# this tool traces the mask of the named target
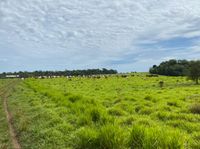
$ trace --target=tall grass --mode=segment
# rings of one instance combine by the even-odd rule
[[[14,124],[20,140],[24,149],[62,148],[77,149],[81,148],[96,149],[125,149],[136,148],[147,149],[158,148],[160,149],[183,148],[187,149],[190,143],[191,148],[197,148],[199,144],[200,122],[200,118],[199,114],[192,112],[189,107],[196,102],[200,102],[199,87],[192,85],[183,85],[191,83],[183,79],[177,84],[177,77],[167,77],[161,76],[158,78],[146,78],[145,75],[138,74],[124,78],[113,76],[106,79],[72,78],[71,81],[65,78],[49,79],[28,79],[18,86],[9,98],[8,102],[9,108],[13,115]],[[165,81],[165,86],[161,89],[157,83],[161,80]]]
[[[185,136],[178,131],[173,130],[169,130],[169,128],[166,128],[166,130],[162,130],[164,129],[158,127],[150,128],[135,125],[133,128],[130,136],[129,145],[131,149],[183,149],[185,146]]]
[[[190,111],[195,114],[200,114],[200,103],[196,103],[190,106]]]
[[[124,133],[121,128],[117,127],[119,126],[108,124],[110,125],[105,125],[99,128],[99,131],[98,129],[90,128],[82,128],[78,131],[73,139],[73,148],[76,149],[122,149],[124,148],[126,143]]]

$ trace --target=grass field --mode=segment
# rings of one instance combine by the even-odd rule
[[[19,82],[12,92],[8,99],[8,105],[10,110],[13,115],[13,124],[21,145],[23,149],[185,149],[189,148],[194,149],[200,149],[200,86],[196,85],[184,77],[168,77],[164,76],[154,77],[146,77],[146,74],[131,75],[126,78],[114,76],[106,78],[75,78],[69,79],[65,78],[47,79],[28,79]],[[1,105],[0,108],[0,124],[0,137],[4,136],[7,137],[6,123]],[[160,88],[159,84],[160,80],[164,82],[164,86]],[[0,143],[6,143],[7,139],[0,139]],[[6,80],[1,80],[1,86],[5,85]]]
[[[8,125],[7,124],[6,115],[4,111],[3,102],[3,100],[1,96],[0,97],[0,149],[7,149],[11,148],[10,138],[9,133]],[[5,81],[1,80],[0,81],[0,94],[3,94],[3,91],[7,89],[5,87],[9,82],[10,84],[10,80]]]

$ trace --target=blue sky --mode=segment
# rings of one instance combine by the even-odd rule
[[[147,71],[154,64],[158,64],[162,61],[174,58],[179,59],[196,59],[200,58],[200,0],[171,0],[169,1],[163,0],[77,0],[2,0],[0,2],[0,72],[9,71],[14,71],[53,70],[77,69],[98,68],[112,68],[122,72],[133,71]]]

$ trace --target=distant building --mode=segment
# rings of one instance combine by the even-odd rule
[[[21,76],[17,75],[6,75],[6,78],[19,78]]]

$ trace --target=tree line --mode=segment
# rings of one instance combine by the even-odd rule
[[[11,75],[19,75],[20,78],[28,78],[32,77],[47,76],[85,76],[92,75],[109,74],[116,74],[118,73],[117,70],[102,68],[104,69],[95,69],[79,70],[72,70],[56,71],[37,71],[31,72],[25,71],[21,72],[23,71],[15,72],[5,72],[0,74],[0,78],[6,78],[6,76]]]
[[[188,76],[188,78],[194,80],[196,84],[200,83],[198,82],[200,78],[200,60],[195,60],[197,61],[191,60],[193,61],[183,60],[178,60],[172,59],[167,61],[161,62],[158,66],[156,65],[152,65],[154,66],[150,68],[149,72],[152,74],[164,75],[169,76]]]

